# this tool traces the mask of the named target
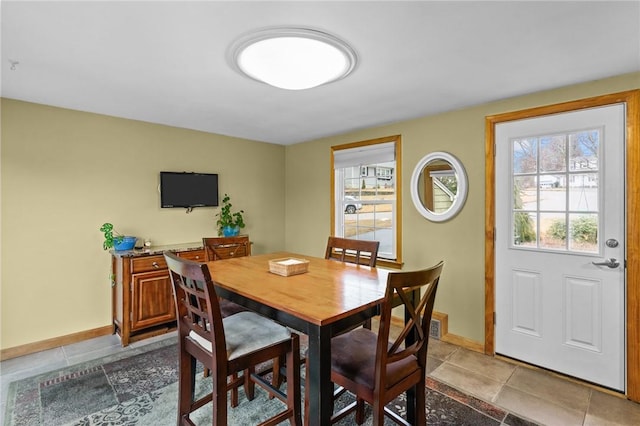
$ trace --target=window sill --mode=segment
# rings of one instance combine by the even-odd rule
[[[376,262],[376,266],[378,267],[382,267],[394,269],[402,269],[403,264],[404,263],[393,260],[386,259],[382,259],[378,258]]]

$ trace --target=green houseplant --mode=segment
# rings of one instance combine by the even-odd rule
[[[222,202],[222,208],[216,215],[218,218],[216,223],[218,228],[218,236],[234,236],[239,234],[240,229],[245,227],[243,216],[244,210],[240,210],[235,212],[231,212],[232,205],[230,202],[230,197],[226,192]]]
[[[133,248],[136,241],[136,237],[130,236],[126,236],[122,235],[116,231],[111,223],[105,223],[101,226],[100,231],[104,233],[103,249],[107,250],[112,248],[116,250],[129,250]]]

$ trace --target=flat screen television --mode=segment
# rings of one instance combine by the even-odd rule
[[[162,208],[177,208],[181,207],[188,208],[218,206],[218,175],[210,173],[176,172],[160,171],[160,195]]]

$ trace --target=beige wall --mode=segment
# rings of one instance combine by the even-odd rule
[[[484,178],[484,116],[640,88],[640,72],[579,85],[499,101],[447,113],[359,131],[291,146],[286,148],[286,246],[288,250],[313,255],[322,255],[330,229],[330,146],[398,134],[402,135],[403,167],[402,173],[403,209],[403,258],[406,270],[432,265],[442,258],[446,263],[436,303],[436,310],[449,314],[449,332],[480,342],[484,342],[484,218],[485,183]],[[447,151],[459,158],[466,168],[469,180],[469,195],[460,215],[445,223],[431,223],[418,214],[411,201],[409,185],[413,168],[423,156],[434,151]]]
[[[198,241],[204,236],[216,236],[215,215],[219,208],[197,208],[187,215],[184,209],[160,209],[158,183],[160,170],[210,172],[219,173],[220,193],[229,192],[235,207],[245,209],[246,231],[254,242],[253,251],[258,253],[284,249],[284,147],[200,132],[3,99],[1,106],[1,154],[2,216],[1,349],[8,348],[109,325],[111,321],[111,306],[109,276],[109,255],[101,249],[102,235],[98,230],[102,223],[111,221],[120,232],[151,239],[154,245]]]
[[[156,245],[200,240],[204,234],[215,235],[215,209],[196,209],[189,215],[182,209],[160,209],[157,188],[159,170],[219,172],[221,193],[230,192],[234,205],[244,209],[254,254],[283,249],[321,257],[330,231],[330,146],[398,134],[403,135],[403,246],[405,269],[419,268],[443,259],[447,262],[435,309],[449,314],[449,332],[480,342],[484,341],[484,117],[488,115],[640,88],[640,72],[603,80],[509,99],[460,110],[285,147],[205,133],[3,99],[1,105],[2,267],[0,348],[4,349],[110,325],[109,255],[101,249],[102,237],[98,229],[103,222],[112,222],[120,231],[151,239]],[[469,196],[461,213],[449,222],[436,224],[423,219],[413,207],[408,186],[413,168],[426,153],[439,150],[449,151],[463,161],[469,178]]]

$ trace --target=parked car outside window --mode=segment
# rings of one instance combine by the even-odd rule
[[[356,197],[350,196],[345,196],[345,213],[349,214],[353,214],[362,209],[362,204],[360,203]]]

